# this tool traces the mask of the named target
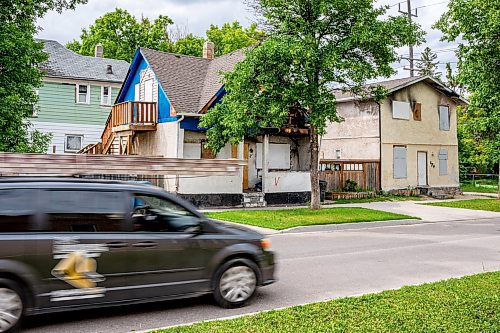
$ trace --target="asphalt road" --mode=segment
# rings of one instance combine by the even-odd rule
[[[278,256],[278,283],[260,289],[251,305],[242,309],[224,310],[214,306],[209,297],[153,304],[48,315],[28,318],[23,332],[122,332],[139,331],[180,324],[226,317],[346,296],[357,295],[397,288],[406,285],[417,284],[488,271],[500,271],[500,219],[435,223],[315,233],[281,234],[270,236]]]

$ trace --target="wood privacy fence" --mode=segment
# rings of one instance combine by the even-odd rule
[[[184,159],[153,157],[97,155],[55,155],[33,154],[20,154],[0,153],[0,175],[50,175],[65,176],[88,175],[117,175],[172,176],[230,176],[237,175],[240,169],[246,165],[246,161],[234,160],[214,160]]]
[[[381,191],[380,174],[380,161],[340,161],[334,160],[332,161],[320,161],[320,180],[327,181],[327,190],[332,191],[339,191],[344,189],[347,180],[351,180],[357,183],[359,189],[371,191]]]

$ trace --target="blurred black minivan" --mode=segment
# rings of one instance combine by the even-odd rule
[[[253,296],[257,287],[274,282],[274,254],[269,250],[270,242],[254,231],[207,219],[188,203],[155,187],[133,183],[84,180],[69,178],[12,178],[0,180],[0,332],[10,332],[16,329],[24,315],[182,298],[212,293],[217,303],[226,308],[243,306]]]

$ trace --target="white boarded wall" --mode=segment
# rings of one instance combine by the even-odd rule
[[[267,193],[275,193],[298,192],[306,192],[311,191],[310,172],[268,172],[266,179],[266,184],[265,188]]]

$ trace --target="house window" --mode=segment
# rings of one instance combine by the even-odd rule
[[[140,101],[140,84],[136,84],[134,90],[134,101]]]
[[[394,146],[393,149],[393,170],[394,174],[393,175],[394,179],[406,179],[407,177],[407,147],[403,146]]]
[[[76,103],[79,104],[90,104],[90,86],[86,85],[76,85],[76,93],[77,91],[76,99]]]
[[[336,159],[341,159],[341,150],[336,150]]]
[[[65,152],[77,152],[81,150],[82,149],[83,141],[83,135],[66,135],[65,138]]]
[[[450,113],[449,106],[447,106],[441,105],[443,106],[439,106],[439,126],[440,130],[445,131],[449,131],[450,129]]]
[[[354,163],[344,164],[344,170],[347,171],[363,171],[363,164]]]
[[[393,119],[395,119],[410,120],[411,104],[407,102],[395,101],[393,101]]]
[[[102,87],[101,88],[101,105],[106,106],[110,106],[111,104],[111,87],[104,86]]]
[[[439,153],[439,174],[440,176],[444,176],[448,175],[448,151],[445,149],[441,149]]]

